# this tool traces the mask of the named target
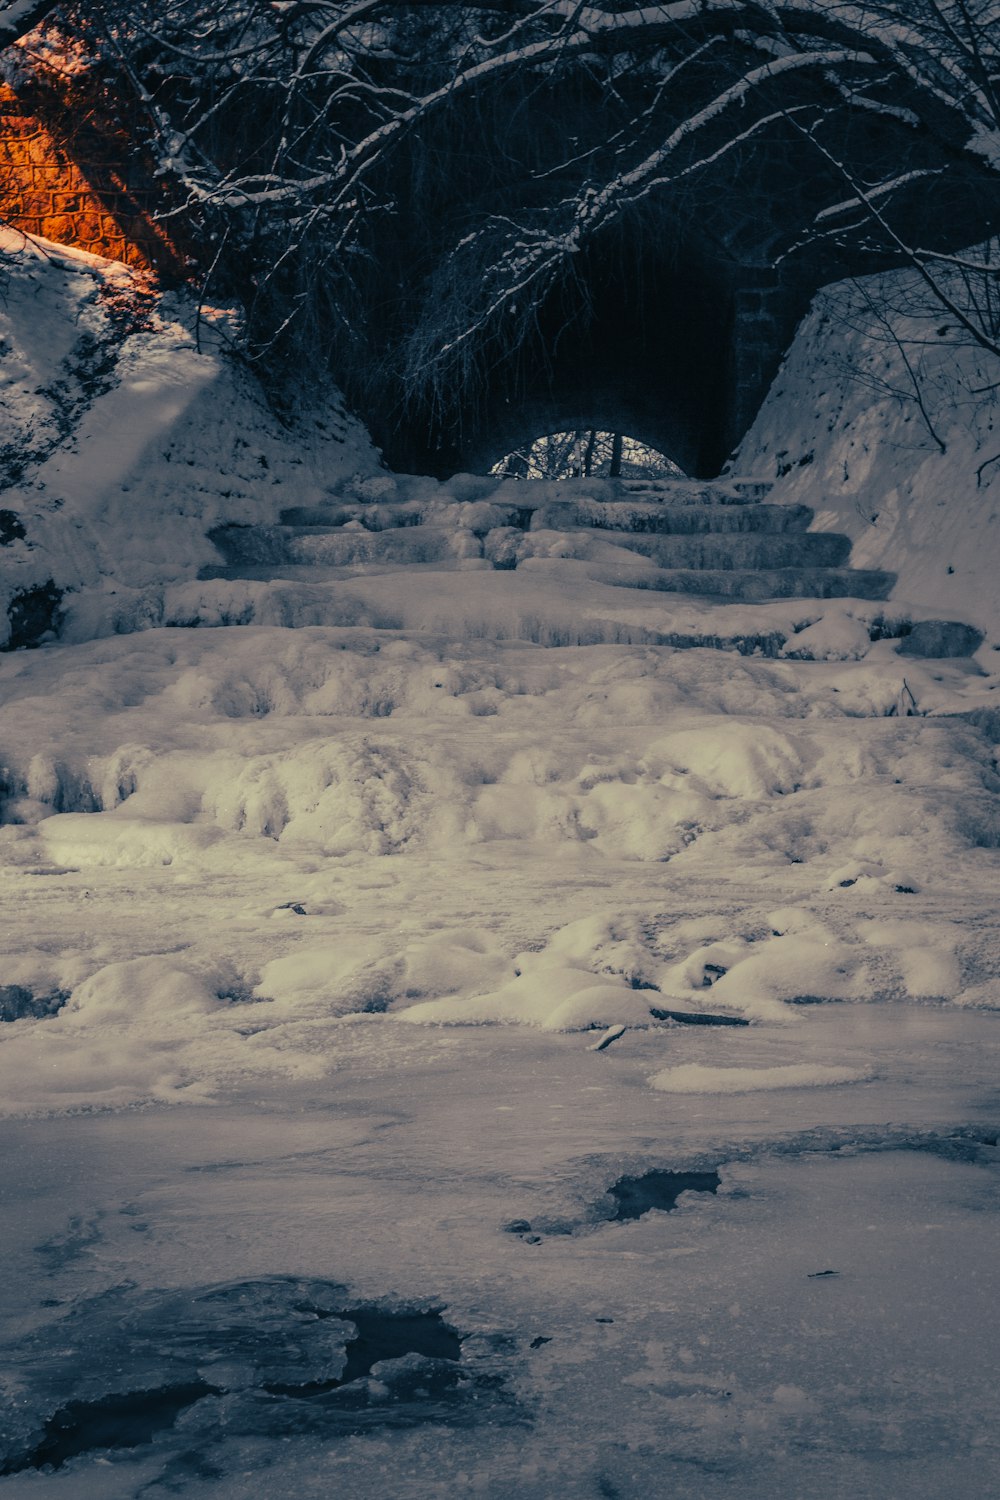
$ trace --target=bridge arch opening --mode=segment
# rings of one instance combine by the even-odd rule
[[[583,246],[570,269],[520,323],[502,323],[482,341],[472,375],[421,393],[412,389],[385,421],[374,423],[376,439],[391,467],[446,476],[457,471],[487,473],[500,461],[541,436],[584,429],[622,433],[664,455],[686,474],[705,478],[719,472],[733,445],[732,408],[734,323],[740,270],[718,245],[707,243],[688,226],[650,209]],[[442,309],[432,297],[425,316],[436,330]]]
[[[491,466],[490,472],[501,478],[554,480],[558,481],[583,478],[686,478],[682,468],[667,455],[655,447],[628,433],[600,428],[590,425],[542,434],[522,443]]]

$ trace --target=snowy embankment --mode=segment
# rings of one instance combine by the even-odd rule
[[[231,348],[231,312],[208,307],[198,312],[189,296],[155,296],[139,274],[113,263],[0,228],[0,251],[5,263],[0,305],[0,631],[6,643],[10,602],[54,585],[64,612],[61,633],[66,640],[137,629],[161,621],[163,589],[216,559],[206,531],[224,521],[272,522],[291,489],[301,504],[317,500],[331,483],[379,469],[370,441],[335,398],[317,399],[287,427],[276,419]]]
[[[852,565],[889,568],[898,575],[892,601],[932,608],[940,617],[966,621],[987,632],[992,644],[1000,649],[1000,373],[997,359],[975,346],[942,308],[934,306],[906,272],[830,287],[815,299],[758,417],[735,456],[734,470],[776,480],[770,499],[780,503],[811,505],[816,512],[812,528],[846,533],[853,540]],[[989,646],[980,658],[990,671]]]

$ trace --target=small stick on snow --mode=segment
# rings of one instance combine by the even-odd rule
[[[601,1052],[622,1036],[626,1030],[626,1025],[616,1024],[607,1028],[598,1041],[587,1049],[594,1052]]]

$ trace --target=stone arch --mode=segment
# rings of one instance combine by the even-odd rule
[[[483,441],[478,448],[465,450],[470,464],[469,472],[487,472],[505,456],[528,446],[538,438],[554,433],[588,431],[619,432],[659,452],[683,469],[681,458],[675,455],[684,451],[682,441],[671,445],[672,452],[664,447],[664,432],[668,424],[661,421],[644,421],[644,415],[625,402],[615,402],[613,392],[605,396],[600,394],[585,408],[562,402],[540,400],[521,404],[512,410],[508,421],[499,420],[483,436]]]
[[[375,413],[376,438],[393,467],[447,475],[456,471],[480,472],[523,443],[549,432],[584,427],[622,431],[664,453],[689,475],[716,475],[764,394],[806,300],[798,288],[782,286],[777,277],[736,264],[722,249],[691,236],[679,245],[666,231],[659,239],[640,224],[628,234],[598,240],[580,255],[574,276],[555,288],[538,311],[536,332],[512,357],[493,366],[474,403],[465,391],[439,405],[432,418],[418,408],[381,423]]]

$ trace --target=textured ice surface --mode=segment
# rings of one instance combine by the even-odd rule
[[[162,1294],[117,1289],[78,1303],[43,1334],[37,1331],[11,1349],[11,1384],[16,1394],[6,1404],[0,1474],[60,1470],[76,1457],[156,1445],[165,1453],[194,1443],[208,1451],[235,1435],[283,1438],[306,1435],[330,1440],[378,1428],[402,1428],[416,1423],[468,1421],[474,1401],[481,1417],[503,1377],[474,1358],[462,1363],[462,1340],[438,1310],[387,1304],[354,1305],[346,1288],[313,1279],[265,1278]]]
[[[21,993],[65,1000],[12,1020],[0,1056],[4,1112],[202,1097],[238,1078],[321,1075],[337,1063],[344,1019],[380,1012],[417,1024],[525,1024],[555,1030],[657,1025],[687,1014],[797,1022],[808,1003],[899,997],[992,1006],[998,1002],[989,891],[1000,837],[993,735],[960,716],[896,718],[861,712],[856,693],[874,680],[875,666],[756,660],[660,647],[547,648],[450,642],[406,632],[275,628],[229,632],[157,632],[3,658],[0,751],[5,770],[0,846],[10,927],[2,938],[5,983]]]
[[[666,1493],[707,1500],[775,1494],[979,1497],[992,1491],[1000,1462],[992,1411],[997,1318],[995,1237],[1000,1204],[992,1017],[897,1005],[816,1010],[805,1035],[761,1024],[747,1032],[629,1032],[607,1053],[593,1054],[574,1036],[478,1031],[403,1034],[375,1016],[353,1030],[351,1066],[331,1084],[283,1086],[222,1106],[9,1123],[0,1182],[8,1208],[2,1305],[8,1337],[9,1446],[40,1461],[5,1478],[4,1493],[67,1500],[132,1496],[151,1483],[195,1497],[356,1494],[361,1497],[524,1496]],[[776,1066],[795,1053],[817,1067],[878,1056],[876,1084],[681,1098],[648,1090],[646,1077],[681,1054],[703,1066]],[[58,1469],[44,1467],[44,1442],[61,1442]],[[638,1201],[648,1184],[667,1187],[658,1204]],[[150,1440],[130,1445],[144,1421]]]

